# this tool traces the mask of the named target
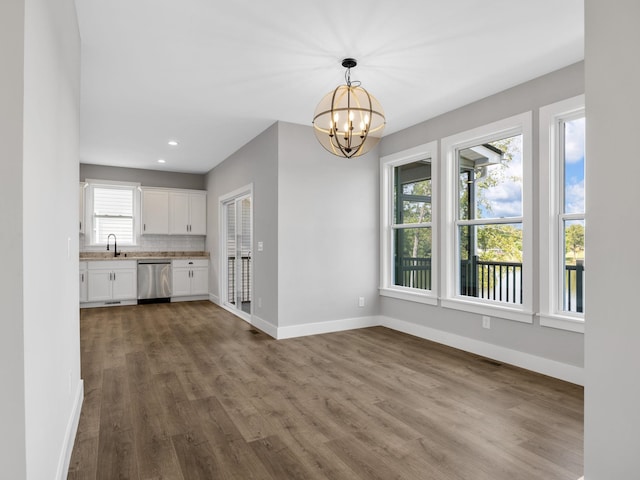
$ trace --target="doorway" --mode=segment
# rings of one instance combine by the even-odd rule
[[[251,187],[221,198],[222,221],[221,240],[222,253],[221,258],[221,283],[222,303],[226,308],[247,321],[251,320],[252,306],[252,291],[253,277],[252,254],[252,235],[253,225],[252,210],[253,205]]]

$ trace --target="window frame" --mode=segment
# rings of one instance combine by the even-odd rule
[[[444,220],[442,231],[442,250],[444,275],[441,305],[444,307],[526,323],[533,323],[533,239],[532,228],[533,224],[532,129],[532,111],[513,116],[441,139],[441,149],[444,165],[442,176],[444,207]],[[522,247],[522,284],[523,298],[522,304],[510,304],[459,294],[460,272],[459,230],[460,222],[458,218],[459,206],[458,188],[459,172],[458,152],[463,149],[510,137],[522,134],[522,173],[523,177],[522,196],[522,216],[487,222],[487,219],[462,221],[466,224],[483,223],[521,223],[523,232]]]
[[[562,256],[564,249],[564,239],[563,220],[584,220],[586,225],[586,211],[579,214],[564,213],[564,134],[561,127],[565,122],[585,117],[585,95],[579,95],[540,108],[539,123],[539,154],[540,158],[539,173],[541,179],[548,179],[547,182],[540,181],[540,216],[539,221],[540,265],[540,310],[539,315],[540,325],[584,334],[584,313],[568,312],[563,309],[564,283],[564,263]]]
[[[437,140],[392,154],[380,157],[380,186],[381,190],[380,201],[381,222],[380,263],[380,278],[379,295],[388,297],[432,305],[438,305],[439,279],[438,245],[439,239],[438,225],[439,207],[438,202],[440,178],[437,145]],[[395,186],[394,171],[396,167],[415,162],[430,160],[431,170],[431,221],[411,225],[412,227],[431,228],[431,290],[426,290],[396,285],[393,280],[395,248],[394,232],[398,227],[394,222],[394,190]]]
[[[107,243],[96,242],[94,223],[95,219],[94,210],[94,188],[110,188],[131,190],[133,198],[132,213],[132,241],[131,243],[118,240],[118,246],[136,246],[139,244],[140,204],[140,183],[90,179],[86,179],[86,192],[85,225],[89,225],[88,237],[89,235],[89,242],[87,246],[92,247],[106,247]]]

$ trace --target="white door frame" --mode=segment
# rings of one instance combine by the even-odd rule
[[[251,202],[250,220],[251,230],[251,251],[253,256],[253,187],[253,182],[219,197],[218,207],[219,211],[218,217],[219,221],[219,282],[220,306],[251,324],[251,319],[252,313],[243,312],[240,306],[228,303],[227,262],[227,242],[226,238],[227,230],[225,205],[232,201],[235,201],[243,197],[249,197]],[[253,298],[253,281],[251,281],[251,298]],[[238,274],[235,279],[239,279]],[[253,271],[251,275],[253,278]]]

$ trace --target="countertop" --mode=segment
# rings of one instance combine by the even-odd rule
[[[209,259],[209,253],[204,251],[156,251],[152,252],[134,251],[121,251],[119,255],[115,258],[112,251],[105,251],[101,252],[81,252],[79,256],[80,261],[122,260],[157,259]]]

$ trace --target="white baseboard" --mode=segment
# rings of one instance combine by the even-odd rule
[[[204,295],[180,296],[176,297],[171,297],[170,300],[171,303],[180,302],[191,301],[195,301],[208,300],[210,299],[209,295],[206,294]]]
[[[250,323],[254,326],[267,334],[273,338],[278,338],[278,327],[269,322],[255,315],[252,315]]]
[[[104,302],[106,301],[98,302],[92,302],[80,303],[80,308],[82,308],[111,307],[124,306],[137,305],[137,299],[132,299],[128,300],[114,301]]]
[[[582,368],[492,344],[447,332],[389,317],[381,316],[379,324],[388,328],[429,340],[455,348],[546,375],[579,385],[584,385],[584,369]]]
[[[283,339],[299,337],[320,334],[371,327],[380,325],[378,316],[371,316],[369,317],[361,317],[336,320],[306,324],[280,327],[277,328],[277,339]]]
[[[70,462],[79,423],[84,396],[84,387],[83,380],[80,378],[77,388],[73,407],[66,429],[63,447],[59,459],[57,473],[55,478],[59,480],[65,480],[67,479]]]
[[[209,295],[209,301],[219,306],[220,306],[220,303],[219,296],[218,296],[211,293]]]

